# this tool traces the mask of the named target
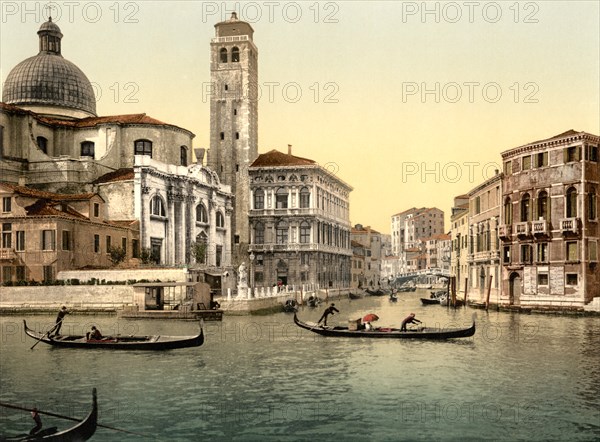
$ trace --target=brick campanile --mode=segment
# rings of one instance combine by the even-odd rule
[[[211,41],[211,60],[210,147],[207,157],[208,166],[218,174],[221,182],[231,186],[234,197],[234,212],[232,216],[231,236],[232,244],[232,265],[237,266],[243,261],[248,261],[249,227],[248,215],[250,207],[250,195],[248,173],[248,166],[258,157],[258,51],[253,41],[253,28],[247,23],[238,19],[234,11],[229,20],[215,24],[216,35]]]

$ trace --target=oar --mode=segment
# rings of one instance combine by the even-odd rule
[[[100,427],[111,430],[130,434],[144,437],[149,438],[155,438],[155,436],[134,432],[113,427],[100,424],[97,424],[97,427]],[[45,412],[38,410],[38,414],[41,414],[68,420],[74,421],[81,422],[81,419],[74,418],[72,417],[49,412]],[[13,409],[32,412],[33,410],[29,408],[23,407],[2,402],[0,402],[0,406]]]
[[[54,330],[58,327],[59,323],[60,325],[64,319],[63,317],[59,322],[57,322],[54,326],[38,339],[38,340],[30,349],[32,350],[34,347]]]

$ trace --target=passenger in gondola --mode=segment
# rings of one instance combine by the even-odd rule
[[[91,331],[92,329],[91,333],[89,332],[86,334],[87,340],[100,340],[104,337],[103,336],[100,331],[95,327],[97,326],[92,326]]]
[[[220,303],[214,300],[211,300],[210,303],[210,309],[215,310],[221,308]]]
[[[416,318],[414,313],[410,313],[402,322],[400,331],[407,331],[407,324],[412,324],[417,323],[421,324],[422,322]]]
[[[31,429],[29,433],[29,435],[33,435],[39,432],[43,426],[40,415],[39,416],[38,409],[34,407],[31,412],[32,419],[33,419],[36,424],[36,426]]]
[[[327,326],[327,317],[330,315],[334,315],[334,312],[338,312],[339,314],[339,310],[336,308],[334,303],[330,303],[332,304],[327,308],[326,308],[318,322],[319,325],[322,321],[324,326]]]

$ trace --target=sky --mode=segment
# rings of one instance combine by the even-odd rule
[[[209,147],[210,38],[214,37],[214,23],[228,19],[232,11],[252,25],[259,54],[259,154],[275,149],[285,152],[291,143],[294,155],[312,159],[354,187],[350,200],[351,224],[369,225],[383,233],[390,233],[391,216],[412,207],[438,207],[446,213],[446,231],[454,197],[469,191],[501,169],[501,152],[572,129],[600,135],[600,1],[500,1],[496,2],[328,1],[207,2],[193,1],[79,1],[51,2],[53,19],[63,31],[62,55],[84,71],[95,88],[98,115],[143,113],[194,132],[194,148]],[[0,2],[0,76],[2,83],[14,65],[38,52],[37,28],[47,19],[47,2],[4,1]]]

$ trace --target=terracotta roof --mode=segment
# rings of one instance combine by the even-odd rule
[[[46,200],[41,199],[37,201],[33,204],[29,206],[25,207],[28,216],[60,216],[72,218],[88,220],[88,218],[76,211],[70,207],[65,205],[64,210],[55,209],[54,204]]]
[[[252,163],[250,167],[264,167],[287,166],[316,165],[317,163],[312,160],[280,152],[276,150],[272,150],[268,152],[259,155],[257,159]]]
[[[139,228],[139,221],[137,220],[107,220],[104,222],[120,227],[124,227],[128,228],[137,227]]]
[[[97,195],[96,193],[74,194],[61,194],[43,191],[13,184],[5,182],[0,182],[0,186],[5,187],[20,195],[59,202],[60,201],[77,201],[88,200]]]
[[[353,240],[351,240],[351,247],[359,247],[366,248],[363,244],[357,241]]]
[[[96,126],[100,124],[106,124],[110,123],[115,124],[136,124],[159,125],[167,125],[169,124],[148,116],[144,113],[132,114],[95,117],[91,117],[74,120],[65,120],[39,116],[39,120],[53,125],[62,126],[82,128]]]
[[[134,179],[134,173],[133,168],[123,168],[116,170],[103,175],[91,183],[94,184],[98,184],[110,182],[114,182],[130,180]]]

